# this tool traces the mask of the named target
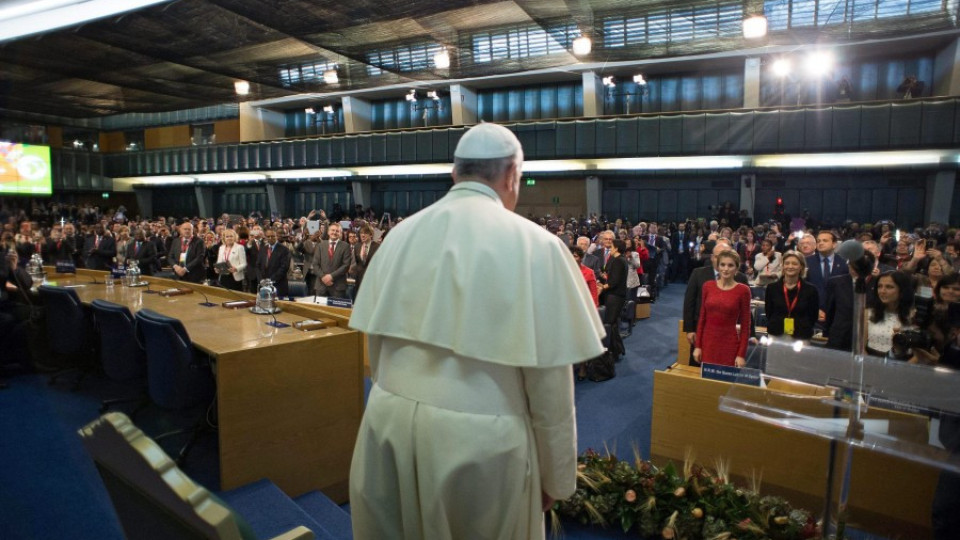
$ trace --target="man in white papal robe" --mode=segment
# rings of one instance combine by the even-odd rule
[[[576,262],[558,238],[513,212],[518,199],[523,153],[518,140],[509,130],[494,124],[479,124],[465,133],[455,150],[454,186],[442,200],[410,217],[390,232],[367,271],[349,324],[367,334],[373,385],[358,436],[350,473],[350,502],[355,539],[528,539],[544,537],[544,510],[556,500],[572,496],[576,486],[576,438],[572,364],[601,355],[603,327]]]

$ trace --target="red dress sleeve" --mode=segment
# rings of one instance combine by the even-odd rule
[[[595,275],[592,269],[587,268],[583,268],[584,274],[587,284],[589,290],[595,304],[595,307],[599,307],[598,291],[597,286]]]
[[[739,325],[740,323],[739,343],[736,356],[746,358],[746,351],[751,329],[751,295],[749,287],[742,284],[738,284],[738,288],[740,295],[739,303],[740,305]]]
[[[695,341],[695,348],[702,348],[702,335],[703,337],[706,321],[706,315],[704,307],[706,304],[706,300],[708,296],[708,291],[712,282],[708,282],[703,285],[701,293],[700,312],[698,315],[698,320]]]

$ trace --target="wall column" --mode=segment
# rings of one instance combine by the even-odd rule
[[[476,91],[461,84],[450,85],[450,89],[452,121],[454,125],[472,125],[478,123],[478,97]]]
[[[756,108],[760,106],[760,89],[761,59],[758,57],[749,57],[745,59],[744,68],[744,85],[743,108]]]
[[[248,142],[280,139],[285,136],[285,115],[281,112],[259,107],[255,107],[245,102],[239,105],[239,132],[240,142]]]
[[[195,186],[195,193],[197,200],[199,215],[205,217],[214,216],[213,191],[213,187],[207,187]]]
[[[140,216],[144,218],[153,218],[153,191],[149,189],[139,188],[135,188],[134,190],[139,210]]]
[[[960,61],[960,38],[954,40],[937,54],[934,64],[934,80],[932,86],[932,94],[935,96],[954,96],[960,94],[960,67],[957,66]]]
[[[266,184],[266,188],[269,210],[272,214],[276,214],[280,216],[286,216],[286,200],[285,196],[286,188],[283,184],[269,183]]]
[[[597,176],[588,176],[585,180],[586,197],[587,215],[588,217],[594,214],[599,215],[601,214],[602,196],[602,182]]]
[[[353,133],[365,131],[370,131],[372,128],[372,108],[370,102],[351,96],[344,96],[342,101],[345,123],[345,129],[346,133]]]
[[[354,181],[351,184],[354,205],[362,205],[364,209],[370,207],[371,203],[371,192],[372,186],[370,182]]]
[[[924,223],[935,222],[948,225],[949,220],[957,173],[954,169],[946,171],[939,171],[928,176],[927,183],[924,219]]]
[[[583,116],[588,117],[594,117],[603,115],[604,95],[604,89],[601,78],[595,72],[582,72],[583,98]]]
[[[740,210],[747,210],[748,214],[751,218],[754,216],[755,204],[756,182],[756,174],[742,174],[740,184]]]

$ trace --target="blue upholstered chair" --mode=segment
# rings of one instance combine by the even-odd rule
[[[303,297],[308,296],[308,288],[306,282],[301,280],[292,280],[288,282],[288,287],[289,295],[295,298]]]
[[[174,435],[191,432],[190,440],[181,448],[177,462],[181,463],[205,427],[206,405],[211,404],[215,393],[215,383],[209,363],[204,357],[196,352],[185,329],[179,320],[159,314],[148,309],[142,309],[135,315],[137,326],[143,338],[147,359],[147,386],[150,399],[161,408],[176,411],[187,411],[203,406],[193,428],[169,432],[153,438],[158,440]]]
[[[100,362],[105,375],[112,380],[123,383],[130,383],[138,388],[140,395],[134,397],[104,400],[99,411],[104,412],[112,405],[126,402],[146,400],[146,395],[143,391],[146,381],[147,366],[145,350],[138,340],[134,317],[127,307],[98,299],[92,302],[94,321],[100,337]]]
[[[91,368],[93,336],[94,332],[89,314],[82,304],[76,292],[70,288],[45,285],[40,285],[39,294],[45,309],[47,345],[51,353],[58,357],[59,364],[64,364],[65,368],[52,374],[48,383],[53,384],[62,376],[72,373],[79,373],[78,377],[74,382],[74,391]]]

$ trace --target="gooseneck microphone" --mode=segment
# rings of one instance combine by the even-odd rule
[[[199,303],[198,304],[198,305],[206,307],[213,307],[217,304],[210,302],[208,298],[204,292],[198,289],[195,289],[191,288],[192,291],[193,289],[196,293],[197,292],[203,296],[204,301]]]
[[[288,327],[291,325],[278,321],[274,313],[270,313],[271,317],[272,317],[272,321],[266,322],[265,324],[272,327],[277,328],[283,328]]]

